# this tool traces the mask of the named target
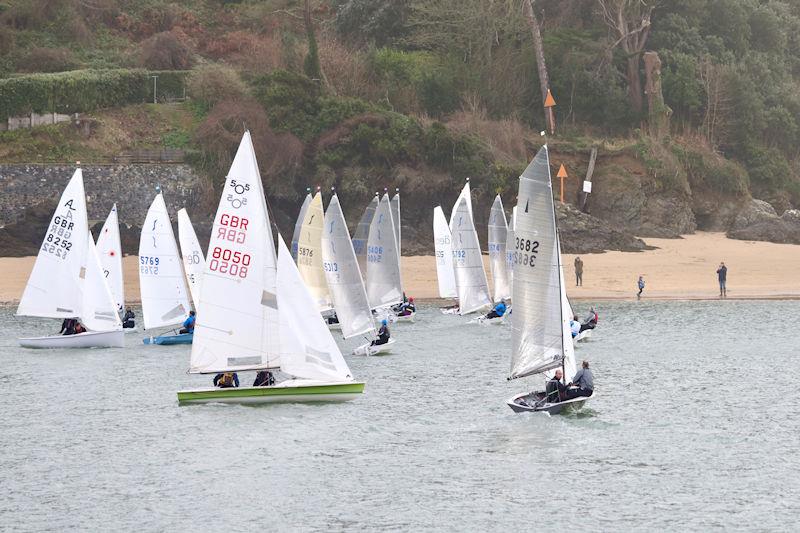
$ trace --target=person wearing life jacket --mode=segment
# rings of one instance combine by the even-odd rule
[[[597,324],[598,320],[598,315],[593,307],[591,309],[589,315],[584,321],[581,325],[580,332],[583,332],[585,330],[590,330],[595,328]]]
[[[410,315],[416,311],[416,307],[415,306],[413,297],[410,297],[407,302],[401,303],[399,309],[398,316],[406,316]]]
[[[274,385],[275,383],[274,375],[269,371],[263,370],[258,372],[255,378],[253,385],[254,387],[269,386]]]
[[[581,329],[581,324],[578,319],[577,315],[574,315],[572,320],[570,322],[570,326],[571,334],[573,338],[577,336],[580,333]]]
[[[127,329],[135,327],[135,320],[134,322],[135,315],[133,311],[128,307],[123,318],[123,322],[122,327]]]
[[[546,399],[547,403],[557,403],[563,401],[567,396],[567,387],[562,383],[563,373],[560,368],[555,370],[555,375],[547,382],[546,389]]]
[[[495,306],[485,317],[487,319],[497,318],[502,317],[505,313],[507,308],[504,301],[499,301]]]
[[[226,388],[239,387],[239,380],[238,376],[236,372],[226,372],[215,375],[213,382],[214,386],[221,388]]]
[[[66,318],[62,323],[61,329],[58,334],[69,335],[73,335],[76,333],[75,329],[78,323],[77,319],[71,318]]]
[[[385,318],[381,323],[381,328],[379,329],[377,338],[371,342],[371,346],[387,344],[390,338],[390,333],[388,327],[388,322]]]
[[[179,332],[180,334],[193,333],[196,319],[196,315],[195,311],[190,311],[189,316],[183,323],[183,328]]]

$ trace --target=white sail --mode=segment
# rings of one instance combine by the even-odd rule
[[[85,275],[84,266],[88,243],[86,238],[88,226],[82,171],[77,168],[59,200],[17,310],[17,315],[59,318],[73,318],[80,315],[83,298],[83,279]]]
[[[124,285],[122,263],[122,255],[117,208],[116,204],[114,204],[101,230],[96,242],[97,253],[107,282],[114,298],[116,308],[120,311],[124,310]]]
[[[509,293],[513,295],[513,274],[515,239],[515,223],[517,206],[512,209],[512,215],[510,224],[507,232],[505,253],[506,261],[506,270],[508,281]]]
[[[366,284],[368,299],[372,308],[387,307],[401,302],[403,295],[396,238],[388,194],[384,194],[376,210],[370,227],[367,250],[368,250]]]
[[[276,283],[277,269],[275,251],[262,184],[249,132],[245,132],[227,177],[212,229],[206,266],[203,275],[191,354],[190,373],[207,373],[280,367]]]
[[[545,144],[520,177],[515,228],[513,301],[511,378],[517,378],[546,371],[560,367],[567,350],[572,346],[571,339],[565,343],[564,316],[562,298],[561,272],[550,173],[548,151]]]
[[[344,339],[374,330],[372,315],[364,284],[347,226],[337,195],[334,194],[325,213],[322,241],[322,257],[324,270]]]
[[[202,249],[186,209],[181,208],[178,212],[178,233],[183,265],[192,300],[196,309],[198,305],[202,274],[205,268],[205,261]]]
[[[506,258],[506,244],[508,228],[501,198],[497,195],[492,206],[488,226],[488,246],[490,265],[493,281],[493,291],[494,301],[496,302],[510,297],[510,286],[507,273]]]
[[[560,244],[560,239],[557,232],[557,251],[558,255],[557,260],[559,267],[559,273],[562,325],[562,339],[564,358],[563,364],[564,376],[565,381],[568,383],[576,373],[577,368],[570,324],[574,314],[567,296],[563,270],[563,264],[561,263]]]
[[[115,300],[108,283],[91,234],[88,230],[86,234],[87,242],[87,250],[84,270],[85,274],[82,307],[80,315],[81,321],[89,331],[108,331],[121,329],[122,325]]]
[[[391,198],[391,207],[396,239],[398,253],[398,257],[402,256],[401,224],[400,198],[399,191]]]
[[[352,375],[335,341],[317,309],[314,299],[308,290],[282,238],[278,237],[277,300],[280,316],[280,365],[281,371],[295,377],[329,382],[336,381],[352,381]]]
[[[324,217],[321,193],[317,193],[312,199],[307,208],[298,241],[297,264],[298,269],[309,291],[312,295],[320,312],[332,309],[332,300],[323,268],[322,249],[322,238]]]
[[[293,258],[296,262],[297,258],[298,242],[305,214],[312,199],[310,192],[308,192],[302,204],[295,224],[291,245],[291,252]]]
[[[370,228],[374,215],[379,203],[379,198],[377,192],[366,208],[360,219],[353,236],[352,240],[354,249],[362,275],[366,275],[367,269],[367,246]]]
[[[468,178],[458,197],[455,202],[451,211],[451,215],[449,225],[452,234],[456,210],[462,199],[466,199],[467,203],[467,207],[471,218],[473,217],[473,210],[471,198],[471,191],[469,179]]]
[[[453,259],[454,270],[459,300],[459,313],[463,315],[476,311],[491,304],[492,302],[490,295],[477,234],[467,200],[463,196],[452,217]]]
[[[454,298],[458,296],[453,265],[452,239],[448,223],[443,213],[441,206],[434,207],[433,224],[434,239],[439,295],[442,298]]]
[[[190,310],[187,289],[173,230],[162,194],[158,192],[149,209],[141,232],[139,248],[139,272],[142,309],[145,329],[175,325],[183,322]]]

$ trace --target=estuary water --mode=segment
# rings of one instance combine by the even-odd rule
[[[32,351],[19,348],[15,338],[57,331],[56,321],[16,318],[11,308],[0,309],[5,334],[0,341],[0,491],[0,530],[332,531],[347,530],[481,531],[778,530],[794,530],[800,506],[800,429],[798,337],[788,334],[800,312],[800,301],[646,302],[600,303],[600,323],[592,340],[579,348],[576,357],[590,359],[598,392],[581,415],[557,416],[514,414],[504,402],[515,393],[542,385],[540,377],[506,382],[509,365],[509,327],[469,324],[467,318],[441,315],[436,308],[422,307],[415,325],[399,324],[391,329],[398,342],[392,356],[371,358],[346,356],[356,378],[367,382],[364,397],[344,404],[243,406],[213,405],[178,407],[175,392],[181,388],[205,386],[212,377],[187,375],[189,346],[142,346],[140,334],[127,334],[125,349]],[[582,316],[589,304],[575,302]],[[358,341],[341,343],[351,349]]]

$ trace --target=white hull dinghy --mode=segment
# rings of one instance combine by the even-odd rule
[[[573,337],[573,344],[577,346],[578,343],[582,343],[587,341],[587,340],[591,338],[592,334],[592,330],[585,330],[581,332],[577,335],[578,336]]]
[[[413,323],[415,322],[416,311],[414,311],[409,314],[405,315],[395,315],[394,320],[394,322],[400,323],[404,322]]]
[[[445,308],[440,308],[440,312],[445,315],[458,315],[460,310],[456,307],[447,307]]]
[[[39,349],[76,348],[97,348],[124,347],[124,337],[125,333],[121,330],[114,330],[112,331],[92,331],[80,333],[72,335],[60,335],[19,339],[20,347]]]
[[[19,339],[20,346],[30,348],[69,348],[124,347],[124,336],[117,306],[106,278],[94,241],[88,227],[85,193],[81,168],[76,170],[60,198],[41,246],[17,310],[17,315],[62,319],[76,319],[84,327],[84,332],[70,335],[57,335]]]
[[[492,305],[487,279],[483,264],[482,254],[477,233],[474,224],[469,181],[464,187],[451,215],[450,226],[452,238],[453,260],[453,265],[457,289],[460,315],[465,315],[484,310]]]
[[[575,354],[570,324],[573,317],[566,294],[553,199],[548,150],[544,144],[520,177],[517,209],[514,222],[514,237],[512,298],[515,310],[512,326],[512,350],[510,380],[544,373],[550,379],[557,370],[561,370],[563,386],[576,374]],[[506,402],[514,412],[544,412],[556,414],[584,406],[589,397],[580,397],[554,403],[547,403],[545,392],[534,391],[516,395]]]
[[[337,402],[349,401],[356,398],[363,393],[364,382],[327,382],[307,380],[287,380],[275,385],[258,387],[210,388],[193,390],[177,391],[179,404],[225,403],[244,404],[286,403]]]
[[[353,350],[353,355],[365,355],[369,356],[386,355],[390,353],[393,345],[396,341],[392,338],[390,338],[387,343],[376,345],[372,345],[370,342],[359,346]]]
[[[552,415],[570,412],[575,412],[582,409],[589,397],[578,397],[560,402],[554,403],[547,403],[545,397],[545,393],[541,391],[537,392],[523,393],[515,396],[507,401],[507,405],[516,413],[529,412],[546,412]]]
[[[484,315],[477,318],[476,320],[479,324],[484,325],[499,325],[504,324],[505,320],[505,315],[500,317],[488,318]]]
[[[202,388],[176,392],[179,405],[198,403],[236,403],[241,404],[291,402],[348,401],[363,393],[364,383],[355,381],[319,310],[319,299],[309,291],[282,237],[278,234],[276,251],[261,178],[249,132],[245,132],[226,179],[212,229],[209,250],[219,250],[219,256],[231,264],[220,270],[214,261],[207,262],[201,278],[201,294],[193,338],[189,374],[229,374],[247,371],[279,371],[288,378],[277,384],[260,387]],[[301,235],[298,259],[304,258],[304,243]],[[220,228],[235,229],[233,238]],[[309,219],[311,204],[304,218]]]

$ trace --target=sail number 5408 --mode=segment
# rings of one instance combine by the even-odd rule
[[[246,278],[251,260],[251,256],[237,251],[233,251],[219,247],[216,247],[212,250],[211,259],[208,266],[208,270],[242,278]]]
[[[538,253],[539,243],[538,241],[533,241],[516,237],[515,240],[515,251],[513,257],[514,264],[533,267],[535,266],[536,258]]]

